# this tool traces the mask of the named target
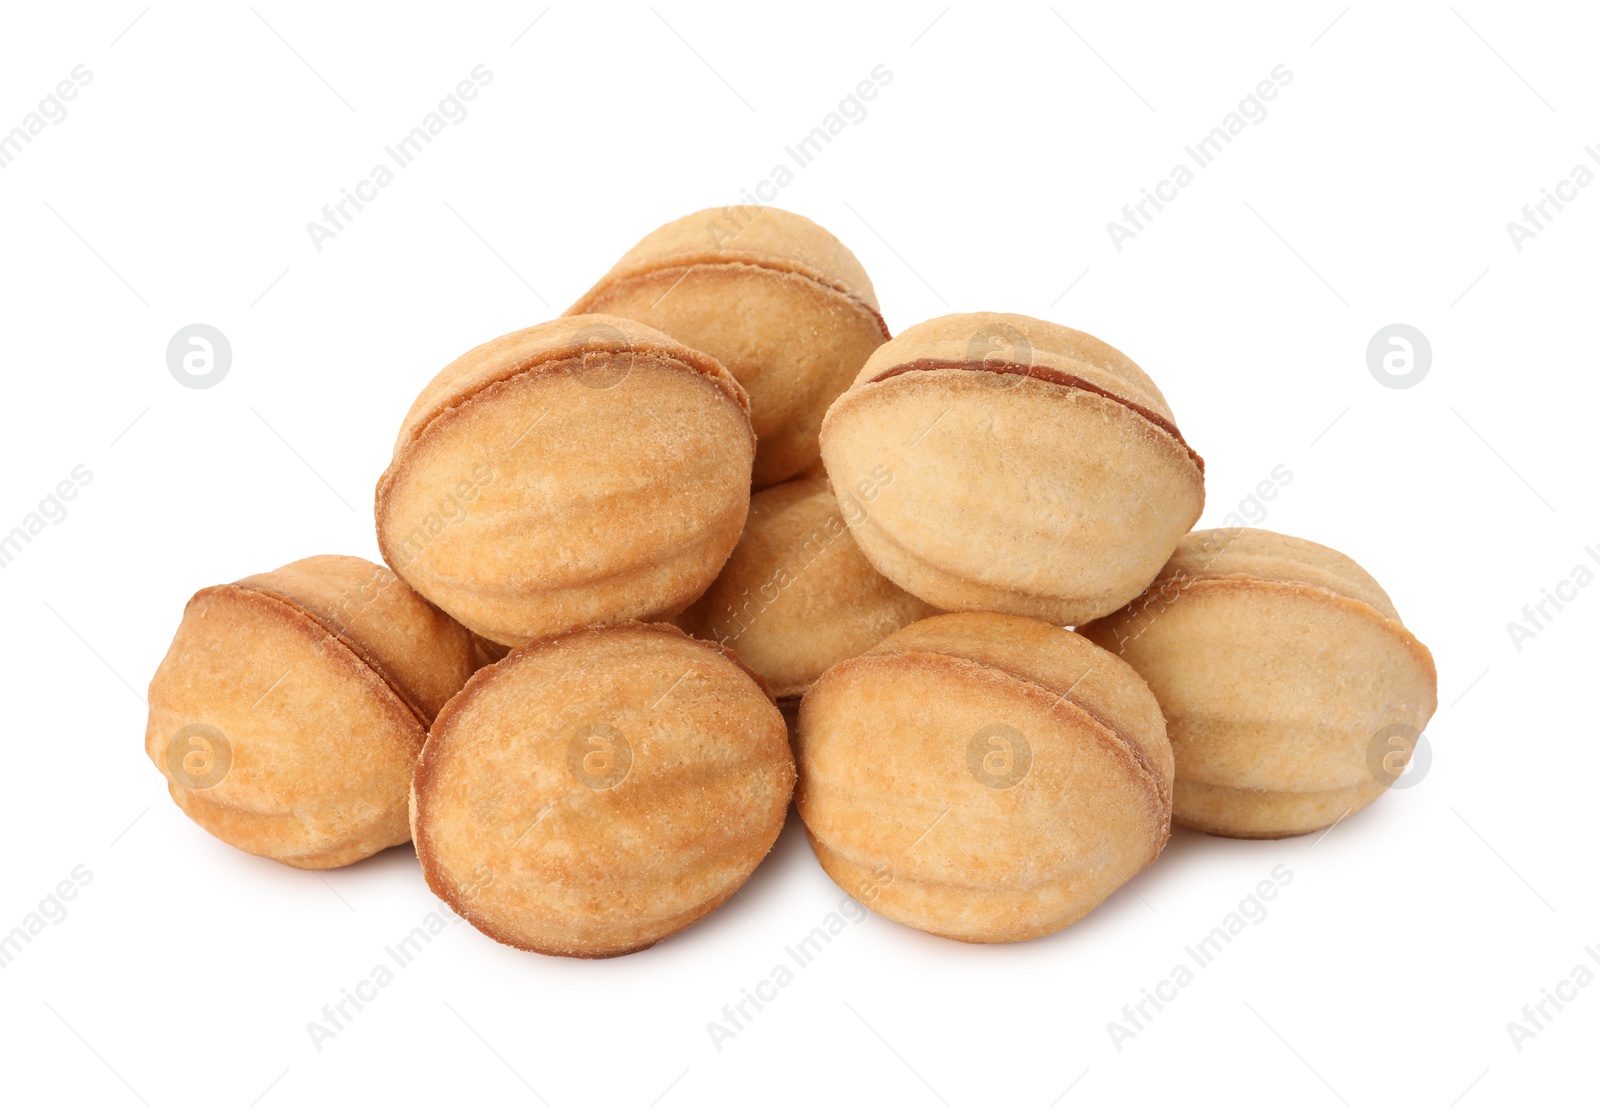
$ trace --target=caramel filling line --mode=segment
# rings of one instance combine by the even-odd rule
[[[997,374],[1021,375],[1094,393],[1128,409],[1160,429],[1179,443],[1203,475],[1205,462],[1187,443],[1176,426],[1162,415],[1116,394],[1093,382],[1082,377],[1045,366],[998,360],[963,360],[932,358],[922,358],[895,365],[867,380],[867,384],[878,383],[908,372],[928,370],[954,370],[987,371]]]

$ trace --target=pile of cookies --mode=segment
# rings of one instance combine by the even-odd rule
[[[1161,852],[1173,822],[1218,835],[1269,839],[1319,830],[1372,802],[1404,769],[1437,701],[1434,663],[1374,579],[1346,555],[1312,542],[1247,528],[1191,531],[1203,510],[1204,468],[1155,382],[1125,354],[1088,334],[1016,314],[955,313],[890,336],[866,272],[845,245],[805,218],[770,208],[698,212],[650,233],[562,317],[479,345],[434,376],[407,411],[374,500],[381,567],[356,557],[318,556],[196,593],[150,686],[146,750],[188,816],[233,847],[307,869],[335,868],[411,840],[430,888],[489,937],[540,953],[596,957],[636,952],[702,918],[734,895],[774,844],[793,798],[821,866],[847,892],[877,912],[933,934],[979,943],[1031,939],[1076,922]]]

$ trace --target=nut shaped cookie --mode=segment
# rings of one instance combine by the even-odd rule
[[[473,672],[475,652],[468,632],[417,595],[389,570],[353,556],[318,556],[195,594],[149,687],[146,753],[168,779],[170,795],[183,811],[213,835],[242,850],[309,870],[345,865],[409,840],[406,808],[411,772],[433,717]]]
[[[827,230],[805,218],[778,208],[705,209],[673,221],[644,237],[567,313],[610,313],[642,322],[720,360],[748,391],[758,447],[753,476],[755,487],[766,487],[799,474],[818,458],[818,431],[827,406],[848,386],[870,353],[889,338],[870,279],[855,256]]]
[[[1169,834],[1173,764],[1159,707],[1141,678],[1123,662],[1074,633],[1034,619],[989,613],[940,615],[909,625],[864,654],[832,666],[807,692],[800,705],[797,803],[820,864],[845,891],[884,916],[935,934],[971,942],[1020,941],[1052,933],[1080,919],[1159,854]]]
[[[880,575],[862,555],[845,523],[862,514],[863,500],[852,492],[845,493],[843,510],[825,478],[791,480],[754,494],[742,539],[712,587],[675,622],[692,635],[727,646],[767,682],[776,698],[798,697],[829,665],[868,650],[889,633],[936,611]]]
[[[635,322],[607,316],[566,317],[505,336],[474,349],[443,370],[422,392],[407,415],[376,493],[377,537],[386,562],[421,594],[488,641],[508,646],[584,625],[673,615],[710,585],[737,541],[746,515],[754,444],[744,390],[716,360]]]
[[[1163,708],[1176,761],[1174,819],[1185,826],[1228,837],[1277,838],[1318,830],[1371,803],[1405,770],[1418,736],[1436,709],[1436,670],[1429,650],[1404,627],[1392,602],[1375,580],[1352,559],[1326,546],[1256,528],[1199,530],[1186,537],[1152,586],[1125,609],[1081,628],[1084,635],[1118,654],[1146,679]]]
[[[895,481],[851,529],[868,560],[895,584],[945,611],[988,610],[1031,616],[1056,624],[1075,624],[1111,612],[1138,594],[1156,574],[1203,507],[1203,464],[1181,437],[1164,397],[1142,370],[1119,351],[1087,334],[1016,314],[976,313],[944,316],[913,327],[872,354],[851,388],[832,405],[822,426],[821,443],[827,474],[841,491],[884,469]]]
[[[690,638],[671,626],[634,624],[564,633],[524,646],[482,671],[441,711],[416,770],[411,800],[415,846],[430,888],[488,936],[516,947],[548,954],[598,958],[640,950],[704,917],[734,894],[771,848],[784,823],[795,775],[782,716],[757,681],[721,648]]]

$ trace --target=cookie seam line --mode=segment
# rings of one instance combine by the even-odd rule
[[[243,585],[237,581],[204,590],[211,593],[224,588],[270,600],[288,609],[323,631],[328,638],[336,642],[362,666],[374,675],[408,712],[426,735],[430,722],[419,705],[403,691],[402,687],[378,661],[364,652],[355,640],[336,631],[327,623],[290,597],[261,587]]]
[[[620,283],[649,277],[661,272],[682,269],[686,272],[697,267],[748,267],[781,275],[793,275],[843,297],[868,314],[874,321],[886,342],[894,339],[881,312],[847,287],[801,264],[792,263],[788,266],[778,266],[754,258],[720,258],[710,259],[679,255],[666,261],[640,265],[635,269],[606,275],[569,310],[568,314],[592,312],[585,307],[600,299],[607,289]]]
[[[702,530],[656,552],[653,560],[642,557],[633,565],[616,569],[583,581],[577,581],[551,586],[519,581],[510,596],[502,595],[502,600],[526,593],[548,594],[571,593],[594,593],[612,583],[648,570],[658,564],[675,559],[704,544],[715,532],[723,518],[719,517],[714,519]],[[469,575],[444,575],[435,568],[432,573],[432,588],[455,590],[475,588],[479,584]],[[590,620],[555,633],[560,633],[600,626],[615,626],[619,623]],[[458,623],[473,630],[468,624],[452,614]],[[512,643],[489,639],[502,646]],[[512,632],[499,631],[495,634],[511,634]],[[407,567],[412,568],[416,562],[410,562]],[[668,614],[677,613],[669,609]],[[383,547],[380,538],[380,552]]]
[[[986,371],[991,373],[1020,375],[1061,386],[1077,389],[1100,396],[1125,408],[1159,429],[1181,446],[1204,478],[1204,460],[1187,442],[1174,422],[1151,409],[1115,393],[1084,377],[1041,364],[1025,364],[1001,360],[959,360],[928,357],[905,361],[875,374],[859,385],[863,387],[883,382],[909,372],[947,370]]]
[[[578,346],[569,350],[544,351],[499,369],[456,401],[442,403],[417,424],[402,446],[397,446],[394,463],[398,462],[399,448],[408,448],[419,442],[435,424],[448,415],[471,404],[485,391],[502,387],[517,379],[535,376],[550,365],[567,361],[591,352],[652,356],[665,360],[711,382],[744,412],[748,424],[749,417],[748,394],[727,369],[717,361],[715,370],[701,367],[671,351],[660,347],[644,348],[633,345],[596,344],[591,346]],[[731,391],[716,371],[721,371],[734,386]],[[684,352],[693,355],[705,355],[685,346]]]
[[[542,355],[522,364],[512,365],[455,402],[442,405],[425,420],[419,423],[402,445],[397,446],[390,463],[380,478],[374,494],[374,509],[380,554],[393,571],[395,566],[390,557],[383,525],[386,520],[385,503],[392,489],[407,469],[410,453],[439,423],[474,403],[485,392],[505,389],[516,380],[535,377],[545,371],[547,365],[562,362],[581,354],[581,350],[561,355]],[[711,381],[725,397],[739,409],[744,419],[753,456],[757,440],[750,422],[749,396],[726,369],[721,369],[735,388],[731,392],[717,375],[664,351],[657,350],[650,353],[689,371],[698,378]],[[637,349],[608,347],[602,350],[610,352],[638,352]]]
[[[246,817],[273,823],[291,818],[298,818],[313,824],[328,809],[315,809],[308,812],[298,808],[281,811],[264,811],[245,804],[230,804],[202,795],[202,791],[184,789],[186,799],[193,803],[204,805],[233,817]],[[337,843],[320,849],[314,854],[297,854],[290,843],[284,842],[281,851],[255,851],[229,844],[254,856],[266,858],[300,869],[311,870],[333,869],[337,867],[317,867],[309,865],[306,860],[337,856],[365,842],[358,836],[352,836]],[[410,839],[403,839],[378,850],[402,845]],[[351,865],[360,858],[335,865]]]
[[[880,522],[873,519],[869,513],[862,522],[850,527],[852,533],[870,528],[875,541],[893,548],[897,552],[920,562],[943,576],[986,591],[1003,595],[1008,598],[1004,608],[994,603],[943,609],[950,613],[969,611],[985,612],[990,611],[1004,614],[1019,613],[1022,609],[1014,601],[1019,597],[1028,601],[1037,601],[1043,606],[1073,604],[1088,605],[1091,601],[1081,595],[1065,596],[1020,588],[1008,588],[978,580],[976,574],[942,564],[929,555],[914,549],[896,537]],[[1094,620],[1082,620],[1086,623]]]
[[[904,648],[871,651],[854,659],[848,659],[849,663],[864,663],[872,661],[916,656],[937,658],[944,662],[955,663],[958,667],[1001,675],[1025,687],[1032,698],[1049,697],[1051,701],[1050,713],[1063,704],[1076,709],[1091,723],[1101,729],[1148,782],[1160,812],[1170,812],[1171,798],[1151,760],[1140,747],[1135,746],[1121,731],[1109,724],[1078,702],[1066,699],[1064,693],[1058,693],[1036,680],[1024,676],[1004,667],[936,650]]]
[[[1397,629],[1407,642],[1423,652],[1423,656],[1431,663],[1432,654],[1398,617],[1391,617],[1365,601],[1312,582],[1289,578],[1266,578],[1246,573],[1227,574],[1178,575],[1161,578],[1155,581],[1123,610],[1132,610],[1142,598],[1170,584],[1179,584],[1178,596],[1191,589],[1218,586],[1226,588],[1245,587],[1278,590],[1286,589],[1295,593],[1308,592],[1315,596],[1344,605],[1352,606],[1379,619],[1386,627]]]

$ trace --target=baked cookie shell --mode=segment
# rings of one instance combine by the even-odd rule
[[[190,600],[173,642],[150,684],[146,752],[168,780],[170,794],[184,812],[214,835],[239,849],[307,870],[346,865],[409,839],[405,809],[410,770],[426,736],[429,696],[464,683],[472,668],[468,634],[429,607],[387,571],[355,558],[311,558],[240,583],[203,589]],[[218,783],[202,788],[188,786],[169,769],[168,749],[180,727],[215,728],[228,743],[227,767]],[[367,642],[362,633],[385,627],[405,636]]]
[[[752,421],[759,443],[752,479],[758,489],[798,475],[818,458],[817,436],[826,406],[848,386],[870,353],[889,338],[869,279],[855,256],[826,230],[801,216],[768,207],[731,224],[724,210],[707,210],[675,220],[645,238],[567,312],[610,313],[642,322],[720,360],[750,393]]]
[[[1159,853],[1169,830],[1172,761],[1154,700],[1134,671],[1079,637],[1036,621],[1012,616],[970,614],[933,617],[903,629],[871,652],[832,667],[807,693],[800,707],[798,806],[819,861],[840,886],[877,912],[937,935],[975,942],[1021,941],[1054,932],[1078,920]],[[997,725],[1029,742],[1028,767],[1020,780],[1000,790],[979,781],[970,765],[970,742]]]
[[[1163,707],[1177,761],[1174,819],[1186,826],[1222,835],[1273,838],[1315,831],[1374,801],[1386,787],[1371,767],[1373,733],[1398,723],[1422,730],[1436,708],[1436,672],[1430,653],[1400,622],[1387,595],[1356,562],[1328,548],[1264,531],[1202,531],[1186,540],[1156,583],[1127,609],[1083,627],[1083,635],[1119,654],[1145,677]]]
[[[847,517],[824,477],[789,481],[754,494],[742,539],[715,582],[677,621],[689,634],[733,648],[750,668],[766,680],[775,698],[798,697],[830,665],[870,649],[884,636],[934,612],[933,608],[885,579],[863,556],[846,526]],[[847,495],[851,507],[859,501]]]
[[[795,775],[781,716],[756,679],[725,652],[664,625],[629,624],[572,632],[540,640],[481,670],[440,715],[413,779],[412,816],[416,847],[430,888],[485,934],[510,945],[547,954],[598,958],[637,951],[693,923],[730,898],[768,851],[782,827]],[[602,789],[578,781],[568,755],[576,732],[601,724],[626,742],[631,762],[620,781]]]
[[[1203,507],[1202,476],[1186,445],[1149,420],[1102,394],[1035,377],[953,368],[908,371],[887,380],[855,387],[833,405],[823,425],[822,444],[828,474],[840,488],[853,486],[881,467],[895,480],[851,528],[865,556],[885,577],[942,610],[991,610],[1026,615],[1060,625],[1082,622],[1120,607],[1147,586]]]
[[[394,461],[377,486],[376,507],[379,541],[386,560],[422,594],[486,640],[507,646],[587,624],[651,618],[674,613],[704,592],[736,543],[746,514],[754,445],[744,392],[718,363],[634,322],[594,316],[551,323],[484,345],[447,368],[420,396],[403,426]]]
[[[878,468],[893,471],[897,486],[852,529],[869,561],[895,583],[943,610],[998,610],[1067,625],[1107,614],[1134,597],[1150,582],[1204,507],[1203,460],[1185,443],[1164,396],[1137,364],[1115,348],[1085,333],[1017,314],[951,314],[913,327],[872,353],[851,387],[830,409],[820,433],[827,472],[843,490]]]

